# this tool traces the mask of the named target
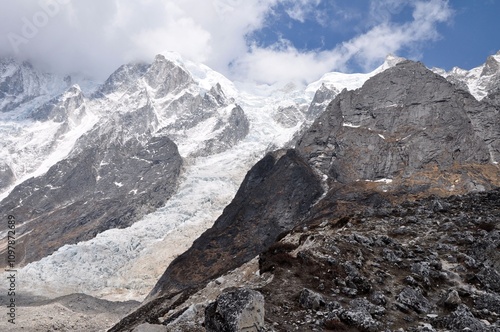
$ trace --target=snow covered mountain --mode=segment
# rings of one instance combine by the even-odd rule
[[[500,51],[488,57],[486,63],[470,70],[466,70],[456,67],[454,67],[451,71],[447,72],[441,69],[432,69],[437,73],[443,76],[453,83],[454,83],[461,87],[465,90],[470,92],[476,99],[481,100],[486,97],[493,94],[498,93],[499,89],[498,82],[500,78]]]
[[[358,88],[370,77],[392,66],[402,59],[390,56],[384,64],[372,73],[364,74],[329,73],[307,87],[292,83],[272,86],[252,86],[233,82],[203,65],[190,62],[173,53],[158,55],[152,64],[138,63],[123,65],[102,84],[93,86],[86,81],[78,81],[85,87],[84,91],[70,79],[42,73],[28,64],[2,59],[0,125],[6,139],[1,144],[1,207],[23,221],[19,228],[20,244],[27,249],[21,264],[26,266],[20,271],[26,289],[37,289],[36,293],[54,296],[78,292],[111,298],[144,298],[173,257],[184,251],[197,236],[211,224],[233,197],[247,170],[269,150],[292,144],[296,133],[315,119],[340,90]]]

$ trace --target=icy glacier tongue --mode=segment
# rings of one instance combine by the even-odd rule
[[[179,152],[184,158],[184,169],[178,189],[165,205],[124,229],[110,229],[99,234],[91,240],[64,246],[49,256],[27,265],[20,271],[24,289],[31,289],[39,295],[55,296],[77,292],[113,299],[142,299],[151,289],[172,259],[187,249],[196,238],[213,223],[233,197],[247,170],[269,150],[284,146],[305,123],[310,123],[333,96],[344,88],[353,89],[361,86],[366,79],[393,64],[386,64],[369,74],[327,74],[317,82],[305,87],[298,84],[279,84],[271,86],[258,86],[232,82],[205,66],[189,62],[172,52],[157,57],[152,65],[126,65],[117,70],[93,96],[88,106],[99,118],[100,123],[109,118],[126,116],[130,110],[147,104],[155,120],[146,130],[155,135],[171,137],[179,147]]]

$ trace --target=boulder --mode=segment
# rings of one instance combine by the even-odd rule
[[[264,305],[265,302],[262,294],[256,291],[246,288],[228,289],[218,296],[216,301],[210,304],[205,311],[205,327],[207,332],[255,332],[262,331],[264,324],[264,316],[265,312]]]

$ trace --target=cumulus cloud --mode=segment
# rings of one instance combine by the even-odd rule
[[[214,0],[206,1],[184,0],[45,0],[0,0],[0,53],[4,56],[9,55],[31,60],[55,67],[62,71],[83,71],[103,77],[125,62],[137,60],[150,60],[157,54],[166,50],[175,51],[192,60],[206,63],[222,71],[230,61],[247,50],[245,36],[252,31],[261,27],[266,14],[278,0]]]
[[[291,45],[282,41],[268,48],[253,47],[250,51],[239,59],[237,71],[260,82],[272,83],[281,80],[304,79],[308,81],[321,76],[325,72],[335,70],[348,71],[347,64],[355,62],[367,71],[380,64],[388,54],[397,54],[405,48],[412,58],[418,58],[421,47],[427,42],[436,40],[440,37],[436,25],[449,21],[454,13],[446,1],[437,0],[423,1],[386,0],[378,2],[378,11],[371,11],[372,25],[364,32],[347,41],[341,43],[330,50],[314,51],[300,51]],[[412,20],[402,23],[391,22],[392,14],[401,10],[407,5],[413,9]],[[385,15],[379,15],[383,9]]]
[[[277,8],[281,8],[294,21],[303,23],[310,17],[320,20],[323,25],[327,20],[326,13],[319,11],[318,7],[323,0],[174,0],[15,0],[0,0],[0,56],[8,55],[30,60],[49,69],[67,73],[82,71],[102,79],[123,63],[136,60],[151,61],[156,54],[166,50],[177,52],[191,60],[205,63],[233,79],[258,81],[268,83],[285,80],[312,80],[331,70],[343,69],[349,61],[355,61],[368,69],[383,58],[388,53],[396,53],[405,47],[418,50],[421,43],[438,38],[437,24],[450,20],[452,12],[446,0],[426,0],[414,1],[394,0],[372,1],[367,17],[372,24],[363,26],[357,36],[328,50],[299,50],[286,39],[265,48],[249,42],[248,35],[272,24]],[[408,22],[396,23],[391,21],[392,16],[408,6],[412,8],[413,16]],[[342,3],[336,3],[338,9]]]

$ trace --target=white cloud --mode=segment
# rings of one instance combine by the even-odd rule
[[[397,54],[403,49],[408,49],[410,54],[418,57],[420,48],[425,42],[433,41],[440,37],[437,31],[437,24],[445,22],[451,19],[453,12],[446,1],[437,0],[423,1],[409,1],[385,0],[387,8],[395,11],[409,5],[413,7],[413,21],[398,24],[390,22],[391,15],[387,15],[367,31],[351,39],[340,44],[332,50],[301,52],[289,44],[282,41],[270,48],[264,48],[253,47],[250,52],[240,59],[234,71],[260,82],[271,83],[282,80],[304,79],[309,81],[314,78],[318,78],[325,72],[335,70],[345,70],[347,62],[354,61],[367,71],[380,64],[388,54]]]
[[[278,82],[297,81],[310,82],[316,79],[323,74],[330,71],[333,67],[340,64],[342,60],[337,52],[331,51],[315,51],[301,52],[285,41],[270,48],[264,48],[253,46],[250,52],[241,57],[234,63],[233,76],[242,80],[248,78],[259,83],[263,83],[270,84]]]
[[[10,54],[58,69],[63,72],[82,71],[104,78],[124,62],[140,59],[150,61],[156,54],[166,50],[176,51],[191,60],[203,62],[232,78],[265,82],[300,79],[310,81],[331,70],[345,68],[346,62],[354,60],[368,69],[385,57],[386,53],[395,53],[404,48],[416,48],[420,43],[438,38],[436,24],[451,19],[451,10],[446,0],[424,0],[416,1],[394,0],[372,1],[371,11],[367,15],[372,24],[357,36],[329,50],[316,50],[300,51],[284,40],[270,47],[248,46],[247,36],[269,24],[277,4],[281,4],[290,18],[300,23],[315,17],[322,24],[328,21],[326,14],[317,10],[321,0],[137,0],[15,0],[0,0],[0,55]],[[391,22],[391,16],[406,6],[413,7],[413,21],[398,24]],[[342,4],[336,3],[337,9]]]
[[[175,51],[192,60],[205,62],[219,70],[224,71],[230,61],[247,51],[245,36],[252,31],[262,26],[265,16],[277,0],[214,0],[206,1],[184,0],[42,0],[38,1],[28,0],[0,0],[0,55],[10,54],[25,59],[31,59],[65,71],[83,70],[100,76],[107,75],[124,62],[139,59],[151,60],[156,54],[166,50]],[[26,25],[31,26],[35,15],[44,15],[48,18],[46,23],[35,27],[34,34],[26,35]],[[51,3],[52,8],[57,8],[57,12],[50,17],[40,3]]]

